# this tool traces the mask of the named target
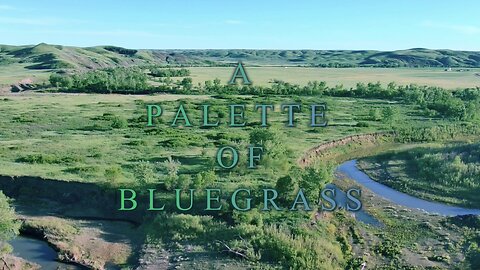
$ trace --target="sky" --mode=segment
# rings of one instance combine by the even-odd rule
[[[0,0],[0,44],[23,45],[43,43],[78,46],[113,45],[139,49],[357,49],[392,50],[415,48],[447,49],[480,51],[480,1],[403,0],[399,1],[383,0],[289,1],[245,0],[239,1],[217,0],[134,0],[129,1],[95,0]]]

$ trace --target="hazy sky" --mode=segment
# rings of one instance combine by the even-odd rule
[[[83,46],[104,45],[115,45],[133,48],[213,48],[298,49],[367,49],[390,50],[419,47],[470,50],[480,50],[480,1],[401,0],[303,1],[299,0],[283,1],[244,0],[240,1],[216,0],[173,0],[169,1],[151,0],[147,1],[137,0],[126,1],[116,0],[30,0],[0,1],[0,44],[36,44],[42,42],[54,44]]]

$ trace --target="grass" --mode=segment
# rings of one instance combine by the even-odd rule
[[[285,149],[287,161],[292,165],[308,149],[316,145],[350,135],[389,130],[392,123],[372,120],[369,113],[372,108],[396,107],[398,114],[395,126],[435,126],[452,122],[443,119],[424,117],[424,111],[416,106],[375,99],[320,97],[193,96],[177,95],[154,95],[150,96],[66,94],[28,94],[3,96],[0,100],[0,143],[0,174],[38,176],[56,179],[128,186],[138,185],[134,168],[147,161],[155,166],[162,163],[170,156],[181,162],[179,174],[193,174],[212,169],[217,148],[225,144],[237,146],[241,151],[241,164],[238,169],[227,171],[217,170],[218,181],[214,185],[228,191],[240,187],[255,189],[266,186],[273,186],[276,180],[289,172],[290,167],[279,166],[274,159],[271,166],[262,166],[257,170],[246,170],[245,149],[249,142],[249,132],[259,124],[260,114],[252,109],[254,104],[275,104],[276,111],[269,113],[269,123]],[[400,262],[404,265],[415,265],[404,253],[405,248],[427,250],[428,241],[415,248],[414,242],[440,238],[428,228],[422,228],[412,235],[410,230],[419,228],[420,221],[398,218],[378,209],[378,204],[373,209],[388,227],[384,229],[365,228],[348,217],[339,217],[337,213],[313,226],[305,213],[246,213],[260,220],[260,224],[241,224],[240,219],[229,211],[214,217],[203,217],[202,209],[194,209],[186,215],[168,213],[170,221],[158,215],[156,221],[150,221],[150,230],[140,231],[146,234],[156,231],[150,235],[167,247],[173,246],[174,253],[205,258],[199,265],[218,265],[218,256],[224,256],[221,244],[218,248],[211,244],[214,239],[224,240],[235,248],[247,249],[254,258],[259,251],[264,255],[254,267],[265,269],[277,266],[318,269],[324,255],[332,260],[333,270],[355,259],[361,260],[366,243],[371,243],[370,255],[379,266],[386,262]],[[227,104],[247,104],[246,116],[249,126],[239,129],[226,127]],[[325,103],[330,107],[327,115],[330,125],[326,128],[310,128],[308,104]],[[197,105],[210,103],[213,119],[219,111],[225,115],[220,127],[211,129],[200,128],[201,115]],[[296,113],[297,125],[294,129],[285,127],[286,114],[279,112],[279,105],[293,102],[303,104],[303,113]],[[194,128],[174,128],[170,126],[179,102],[185,104]],[[164,113],[156,128],[146,128],[145,105],[154,103],[162,105]],[[376,151],[347,146],[336,148],[336,154],[321,160],[341,159]],[[237,260],[238,264],[222,259],[221,261],[240,268],[248,263]],[[351,248],[352,240],[364,245],[360,251]],[[165,192],[159,192],[162,200],[173,197]],[[193,245],[199,254],[184,250]],[[371,144],[359,142],[361,146],[370,148]],[[184,267],[196,268],[189,261]],[[402,245],[390,245],[394,240]],[[353,269],[357,269],[359,265],[356,260]],[[167,173],[159,169],[161,175]],[[287,227],[277,227],[281,223]]]
[[[466,88],[480,86],[480,76],[474,74],[480,73],[480,69],[469,69],[469,71],[450,71],[446,72],[443,68],[316,68],[294,67],[250,67],[246,66],[247,73],[255,85],[268,85],[275,79],[297,84],[304,85],[309,81],[326,81],[328,86],[333,86],[341,84],[347,87],[353,87],[359,82],[367,83],[380,81],[384,86],[391,82],[395,82],[400,85],[412,83],[422,85],[439,86],[447,89]],[[234,68],[230,67],[189,67],[194,84],[203,83],[207,80],[212,80],[218,77],[224,84],[228,81],[232,75]]]
[[[212,104],[212,109],[227,112],[227,105],[234,101],[247,104],[246,118],[249,123],[257,126],[260,119],[260,112],[254,112],[252,105],[260,103],[276,104],[276,111],[269,116],[269,121],[274,129],[278,131],[291,153],[288,158],[293,162],[308,149],[318,144],[350,135],[388,129],[383,123],[368,120],[368,112],[371,107],[394,106],[398,108],[401,121],[412,121],[419,124],[425,120],[415,107],[389,103],[384,101],[346,98],[302,98],[293,100],[289,98],[271,98],[267,99],[244,97],[233,98],[229,101],[203,96],[192,97],[176,95],[137,96],[101,95],[70,95],[43,94],[24,96],[11,96],[1,101],[0,113],[5,116],[0,121],[0,129],[4,131],[0,145],[0,174],[11,175],[28,175],[67,180],[85,181],[89,182],[102,181],[105,171],[118,165],[122,171],[122,180],[132,181],[132,167],[141,160],[155,162],[165,160],[169,155],[182,161],[181,171],[193,173],[203,170],[205,161],[213,160],[218,147],[223,144],[234,144],[235,137],[242,138],[243,144],[247,143],[248,132],[252,127],[241,129],[230,128],[223,124],[219,128],[209,129],[199,128],[201,114],[196,105],[207,103]],[[298,123],[296,128],[285,128],[286,114],[279,113],[279,104],[294,102],[302,103],[305,108],[312,103],[326,102],[329,107],[329,128],[308,128],[309,119],[308,108],[297,114]],[[195,127],[187,129],[169,127],[180,100],[184,102]],[[157,128],[146,128],[145,103],[162,104],[164,111],[162,118],[163,123]],[[426,125],[435,125],[439,120],[431,120]],[[356,127],[357,122],[368,123],[363,127]],[[119,118],[122,125],[115,125]],[[246,145],[239,150],[246,151]],[[229,134],[237,134],[231,139]]]
[[[376,180],[403,192],[422,198],[433,201],[437,201],[449,204],[475,208],[480,208],[480,202],[477,195],[479,191],[478,180],[480,176],[478,172],[480,165],[477,152],[479,148],[479,144],[455,144],[451,145],[439,144],[427,144],[429,145],[413,146],[406,149],[401,149],[362,159],[360,163],[361,168],[363,169]]]
[[[48,80],[50,74],[50,70],[34,70],[26,69],[27,64],[13,64],[5,66],[0,64],[0,90],[4,87],[9,87],[10,85],[18,83],[24,79],[28,78],[32,79],[36,83],[41,83]]]

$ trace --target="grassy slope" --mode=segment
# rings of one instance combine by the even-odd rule
[[[415,49],[386,52],[373,51],[325,50],[139,50],[131,50],[110,46],[101,46],[84,48],[45,44],[41,43],[34,46],[16,46],[0,45],[0,64],[5,64],[19,62],[32,63],[28,68],[35,69],[80,68],[95,68],[113,66],[124,66],[140,64],[165,63],[194,64],[204,64],[210,62],[236,62],[240,60],[251,64],[266,65],[306,65],[341,64],[355,66],[375,66],[381,64],[389,64],[393,66],[405,67],[480,67],[480,52],[474,52],[443,50]]]
[[[0,45],[0,89],[9,89],[9,86],[27,78],[39,83],[45,82],[52,71],[67,70],[79,71],[92,69],[123,66],[176,64],[181,65],[218,65],[242,61],[249,65],[250,76],[256,85],[267,85],[274,79],[305,85],[309,80],[325,81],[331,86],[341,84],[347,87],[353,87],[358,82],[381,82],[385,84],[394,81],[400,84],[409,84],[430,85],[453,89],[480,86],[480,52],[417,49],[389,52],[367,51],[329,51],[295,50],[284,51],[278,50],[132,50],[111,46],[101,46],[84,48],[54,45],[42,43],[34,46],[18,46]],[[195,84],[218,78],[225,82],[231,75],[232,67],[204,67],[200,68],[192,68],[192,77]],[[384,63],[395,63],[402,67],[430,67],[421,69],[373,69],[345,68],[339,69],[317,68],[300,68],[291,66],[311,66],[336,64],[369,67]],[[459,72],[459,68],[447,73],[443,67],[457,67],[469,67]],[[289,68],[273,67],[278,65],[289,66]],[[251,67],[260,64],[261,68]]]
[[[327,81],[329,85],[343,84],[348,87],[352,87],[358,82],[374,82],[379,81],[385,84],[394,81],[400,84],[416,83],[422,85],[432,85],[452,89],[460,87],[475,87],[480,85],[480,69],[480,52],[416,49],[388,52],[369,51],[271,50],[132,50],[111,46],[101,46],[83,48],[40,43],[34,46],[18,46],[0,45],[0,90],[27,78],[32,79],[36,84],[46,80],[52,71],[67,70],[77,71],[101,68],[124,66],[177,64],[178,65],[219,65],[227,63],[234,63],[240,60],[251,66],[262,65],[259,69],[249,68],[252,78],[257,85],[266,85],[275,78],[293,83],[304,84],[308,81]],[[233,71],[229,68],[192,68],[192,77],[195,83],[200,83],[217,78],[227,80]],[[338,64],[362,67],[369,67],[386,64],[402,67],[430,67],[430,69],[354,69],[350,68],[340,69],[331,69],[299,68],[290,66],[317,66],[330,64],[334,66]],[[468,70],[445,72],[442,67],[468,67]],[[291,67],[287,69],[271,67],[279,65]]]

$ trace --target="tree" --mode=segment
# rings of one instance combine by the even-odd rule
[[[398,111],[395,108],[391,107],[387,107],[382,110],[382,120],[384,123],[393,124],[396,120],[398,115]]]
[[[184,91],[188,91],[192,90],[193,85],[192,82],[193,82],[192,79],[193,78],[187,77],[181,80],[180,84],[182,87]]]
[[[61,87],[66,88],[71,88],[73,85],[73,83],[72,79],[68,76],[63,76],[59,74],[54,73],[50,75],[49,81],[51,85],[57,87],[57,88]]]
[[[251,131],[250,132],[250,143],[254,145],[260,146],[264,148],[266,147],[267,142],[273,142],[273,144],[277,144],[279,140],[277,134],[273,131],[269,129],[263,128],[256,128]],[[274,149],[264,149],[264,151],[272,150]]]
[[[8,198],[4,195],[2,191],[0,191],[0,256],[5,253],[7,253],[12,249],[6,242],[18,234],[19,226],[20,225],[16,220],[14,209],[9,206]]]
[[[178,172],[180,168],[181,164],[178,160],[174,160],[170,155],[167,160],[165,160],[162,164],[162,166],[167,173],[167,175],[164,180],[164,185],[167,190],[171,190],[178,182]],[[181,181],[185,180],[186,183],[186,179],[181,179],[183,180]]]
[[[154,183],[156,180],[156,175],[154,165],[147,161],[140,161],[135,167],[133,173],[136,179],[143,185]]]
[[[186,189],[190,187],[192,183],[192,179],[190,175],[186,174],[181,174],[178,178],[176,183],[176,187],[174,188],[182,189]]]
[[[280,198],[286,201],[292,198],[294,193],[298,188],[298,184],[296,180],[290,176],[288,175],[278,179],[276,183],[276,189],[279,193]]]
[[[178,160],[175,160],[170,156],[169,155],[168,159],[163,162],[163,166],[166,170],[168,175],[173,177],[177,177],[181,164]]]
[[[319,193],[324,186],[332,180],[332,170],[331,166],[323,164],[319,164],[314,167],[307,167],[303,173],[300,181],[299,186],[304,189],[306,197],[312,202],[316,199],[318,199]]]
[[[371,121],[379,121],[381,118],[381,114],[379,109],[377,108],[373,108],[369,110],[369,117]]]
[[[203,171],[199,173],[198,172],[193,180],[193,186],[196,188],[200,188],[207,187],[210,185],[211,185],[216,182],[217,178],[215,171],[211,170],[207,171]]]

